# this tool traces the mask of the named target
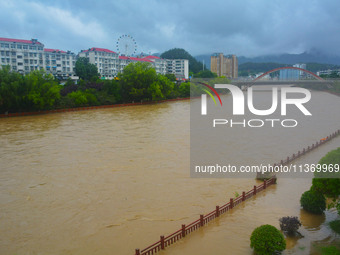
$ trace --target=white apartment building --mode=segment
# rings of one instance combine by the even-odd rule
[[[94,47],[92,48],[87,50],[83,50],[77,55],[80,57],[85,57],[89,59],[89,62],[96,65],[101,76],[106,79],[112,79],[117,75],[120,70],[120,66],[119,62],[118,53],[115,52],[107,49]]]
[[[46,49],[45,47],[44,52],[44,68],[48,74],[49,73],[50,73],[59,78],[63,80],[67,79],[69,77],[73,77],[76,59],[76,55],[68,50],[67,52],[56,49]]]
[[[167,69],[166,73],[173,74],[177,77],[176,78],[181,80],[184,79],[188,79],[189,77],[189,61],[186,59],[166,59],[167,65]]]
[[[0,38],[0,66],[9,65],[12,71],[16,71],[23,74],[28,73],[34,70],[39,70],[44,68],[44,63],[43,59],[44,51],[43,52],[44,45],[35,39],[29,40],[24,40],[4,38]]]
[[[77,57],[75,54],[69,51],[64,51],[56,49],[52,49],[44,48],[44,45],[36,39],[27,40],[3,38],[0,38],[0,66],[9,65],[11,70],[22,74],[26,74],[32,71],[45,69],[47,72],[62,80],[69,78],[74,78],[75,72],[75,64]],[[156,56],[136,57],[119,56],[116,52],[106,49],[93,47],[87,50],[82,50],[78,55],[78,57],[84,57],[88,58],[90,63],[95,64],[101,76],[105,79],[113,79],[118,73],[123,71],[126,65],[132,62],[147,62],[152,64],[158,74],[174,74],[178,80],[189,79],[189,65],[188,60],[182,59],[162,59]]]
[[[144,58],[131,57],[123,56],[119,56],[119,71],[117,72],[123,72],[124,68],[129,64],[135,62],[147,62],[153,64],[153,62],[151,60]]]
[[[22,74],[26,74],[32,71],[45,69],[47,73],[51,73],[56,77],[62,79],[66,79],[73,76],[76,58],[75,54],[69,51],[67,52],[54,49],[46,49],[43,44],[36,39],[27,40],[3,38],[0,38],[0,66],[9,65],[11,70]]]
[[[166,60],[159,57],[150,55],[143,58],[144,59],[146,59],[152,62],[155,69],[157,73],[162,74],[164,74],[163,75],[167,73],[167,62]]]

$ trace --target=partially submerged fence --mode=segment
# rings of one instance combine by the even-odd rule
[[[254,186],[254,188],[247,192],[242,192],[242,194],[236,198],[230,198],[229,202],[221,206],[216,206],[216,209],[205,215],[200,215],[200,218],[193,222],[187,225],[183,224],[180,229],[173,233],[167,236],[160,236],[160,240],[154,243],[142,250],[138,249],[135,250],[135,255],[150,255],[156,253],[161,250],[163,250],[167,247],[179,240],[183,238],[187,235],[201,227],[202,227],[209,222],[230,210],[234,207],[255,195],[259,192],[267,188],[267,187],[276,183],[276,177],[272,177],[271,179],[266,180],[258,186]]]
[[[277,165],[285,165],[300,157],[313,150],[317,148],[321,145],[331,140],[339,135],[340,135],[340,129],[338,130],[326,137],[321,139],[314,144],[314,143],[306,148],[302,148],[304,149],[301,151],[299,150],[296,154],[294,153],[290,158],[289,156],[285,159],[280,161],[280,162],[273,165],[274,167]]]

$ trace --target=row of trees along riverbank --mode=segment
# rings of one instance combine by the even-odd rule
[[[68,80],[64,85],[60,85],[58,81],[51,75],[42,70],[38,71],[34,71],[26,75],[22,75],[15,72],[11,72],[9,66],[0,68],[0,113],[8,113],[47,110],[88,106],[109,105],[120,103],[154,101],[190,96],[190,84],[188,81],[177,85],[175,76],[171,74],[163,75],[157,73],[150,63],[131,63],[125,67],[124,71],[118,74],[118,80],[100,80],[97,70],[90,63],[76,62],[76,72],[81,78],[77,85],[72,80]]]

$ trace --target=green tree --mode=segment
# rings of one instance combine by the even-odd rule
[[[205,71],[201,71],[193,76],[195,76],[195,78],[216,78],[217,76],[217,74],[212,72],[209,70],[203,70]]]
[[[75,71],[76,75],[80,78],[84,80],[89,81],[92,79],[94,79],[96,80],[99,76],[98,70],[96,66],[96,65],[89,63],[89,59],[85,57],[82,57],[78,58],[75,64]]]
[[[157,82],[157,75],[155,70],[150,63],[142,62],[138,62],[134,63],[131,63],[125,67],[122,73],[118,74],[120,84],[121,82],[123,101],[135,101],[148,100],[152,100],[152,90],[155,94],[155,98],[159,96],[157,86],[153,85],[153,89],[149,89],[150,85]]]
[[[23,100],[26,106],[26,109],[31,110],[37,110],[50,109],[60,97],[61,86],[55,81],[54,77],[50,74],[46,74],[46,72],[42,70],[38,71],[34,71],[30,73],[25,76],[25,85],[24,87],[26,91],[25,95],[23,96]]]
[[[328,197],[335,199],[340,196],[340,175],[339,171],[335,171],[335,167],[340,165],[340,147],[336,149],[329,152],[320,160],[318,164],[323,167],[327,167],[326,172],[316,172],[315,171],[311,189],[321,193]],[[331,178],[324,178],[326,177],[333,177]]]
[[[311,213],[318,214],[322,214],[323,212],[326,208],[326,200],[323,194],[319,192],[312,190],[310,190],[303,193],[300,200],[300,203],[304,210],[305,210]]]
[[[179,88],[179,92],[181,97],[190,97],[190,82],[184,82],[180,84]]]
[[[253,247],[256,253],[256,254],[263,255],[271,255],[277,252],[279,252],[283,251],[286,247],[286,242],[282,233],[272,225],[263,225],[261,226],[256,228],[252,233],[250,239],[251,243],[250,245],[252,249]]]
[[[176,76],[173,74],[165,74],[165,78],[166,76],[169,80],[174,82],[175,80],[176,82]]]
[[[18,73],[14,72],[10,72],[10,66],[3,66],[0,70],[0,112],[11,112],[20,111],[24,107],[22,98],[25,93],[24,84],[24,77]]]
[[[197,73],[206,68],[207,67],[203,68],[203,64],[197,60],[185,50],[180,48],[174,48],[162,53],[160,57],[166,59],[187,59],[189,62],[189,71],[195,73]]]

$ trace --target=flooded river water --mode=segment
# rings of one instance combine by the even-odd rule
[[[134,254],[135,248],[143,248],[158,240],[160,235],[167,235],[179,229],[182,224],[187,224],[229,200],[237,192],[248,190],[258,182],[253,178],[233,179],[200,179],[190,178],[190,101],[180,101],[159,104],[34,116],[0,119],[0,254],[77,254],[81,255]],[[284,254],[317,254],[317,244],[335,242],[335,236],[329,229],[327,222],[336,217],[336,213],[328,212],[320,218],[312,216],[300,210],[299,201],[301,195],[311,185],[311,178],[283,178],[278,180],[278,184],[261,193],[167,249],[160,254],[192,255],[197,254],[252,254],[249,238],[253,229],[262,224],[271,224],[279,228],[278,218],[293,215],[299,216],[303,224],[301,231],[305,238],[298,240],[288,240],[288,249]],[[332,109],[325,113],[331,122],[310,127],[300,141],[293,137],[290,141],[284,140],[280,149],[273,148],[270,156],[267,149],[263,155],[279,160],[324,136],[340,128],[339,97],[321,92],[313,92],[311,96],[326,98]],[[340,136],[298,160],[316,162],[329,151],[340,146]],[[257,155],[261,155],[261,144],[253,148]],[[238,145],[229,148],[232,155]],[[238,154],[247,161],[247,155]]]

